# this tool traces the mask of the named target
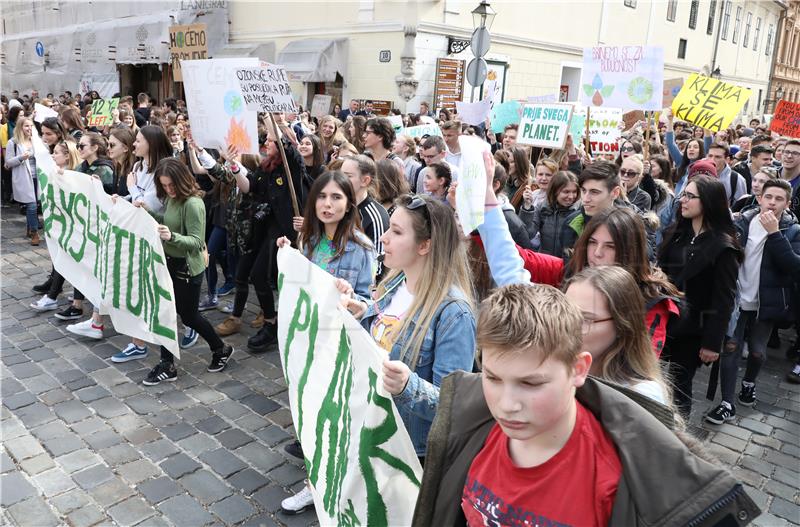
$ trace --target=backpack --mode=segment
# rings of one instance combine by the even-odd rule
[[[739,172],[735,171],[736,170],[731,170],[729,177],[730,177],[729,184],[730,182],[730,187],[731,191],[729,201],[729,208],[732,207],[736,200],[735,195],[737,189],[739,176]]]

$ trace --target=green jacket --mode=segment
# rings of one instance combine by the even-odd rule
[[[168,256],[186,259],[190,274],[193,277],[205,271],[206,267],[203,252],[205,248],[205,223],[206,219],[205,206],[201,198],[197,197],[191,197],[181,202],[167,197],[164,213],[149,212],[159,223],[167,226],[172,233],[172,240],[163,241],[164,252]]]
[[[670,429],[672,414],[667,408],[628,389],[611,385],[590,376],[575,396],[599,421],[614,442],[623,467],[609,525],[631,527],[656,527],[722,525],[734,527],[747,524],[761,512],[736,480],[724,469],[698,456]],[[466,525],[461,506],[461,496],[470,465],[483,446],[494,422],[483,396],[480,375],[457,371],[446,377],[441,384],[439,406],[429,435],[422,483],[413,518],[413,525],[422,527]]]

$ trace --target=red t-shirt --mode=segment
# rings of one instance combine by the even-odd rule
[[[534,526],[551,525],[583,527],[608,525],[621,472],[621,464],[613,443],[592,413],[577,402],[576,423],[570,438],[559,452],[541,465],[529,468],[518,468],[510,458],[508,447],[509,440],[498,424],[494,425],[483,448],[472,462],[462,495],[462,508],[469,526]]]

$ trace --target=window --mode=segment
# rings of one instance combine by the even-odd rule
[[[686,54],[687,40],[685,39],[679,39],[678,54],[678,58],[680,59],[684,59],[686,58]]]
[[[707,34],[711,35],[713,34],[715,18],[717,5],[717,0],[711,0],[709,10],[708,20],[707,27]]]
[[[736,15],[734,27],[733,32],[732,43],[736,44],[738,40],[739,33],[741,22],[741,16],[742,8],[739,6],[736,11]]]
[[[675,21],[676,17],[677,3],[679,2],[676,0],[668,0],[667,5],[667,20],[673,22]]]
[[[748,46],[750,31],[752,20],[752,12],[748,12],[746,18],[744,35],[743,40],[743,48],[747,48]]]
[[[692,0],[690,8],[689,27],[691,29],[695,29],[697,24],[697,20],[699,9],[699,0]]]
[[[725,2],[725,6],[723,18],[723,22],[721,34],[721,39],[726,40],[727,38],[730,19],[731,9],[731,4],[730,0]]]
[[[624,0],[624,5],[630,8],[631,8],[635,9],[637,5],[637,0]]]
[[[770,24],[768,30],[767,39],[765,45],[765,56],[769,56],[771,52],[773,35],[773,26],[774,25]]]
[[[760,34],[761,26],[761,17],[756,18],[756,23],[753,42],[753,51],[758,51],[758,46]]]

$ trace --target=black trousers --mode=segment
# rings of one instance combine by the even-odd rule
[[[271,286],[277,283],[277,249],[276,242],[279,236],[276,229],[270,228],[264,240],[251,251],[239,257],[235,277],[236,291],[232,316],[241,317],[248,297],[249,283],[253,284],[260,306],[264,313],[265,318],[269,319],[275,317],[277,313]]]
[[[65,282],[65,278],[53,268],[51,274],[52,279],[51,286],[47,294],[48,297],[55,300],[62,291]],[[86,297],[75,287],[73,294],[74,300],[82,300]]]
[[[207,341],[212,352],[221,352],[224,347],[224,343],[216,333],[211,325],[207,320],[198,310],[201,289],[203,281],[204,273],[202,272],[194,276],[189,276],[186,260],[182,258],[174,258],[167,256],[167,266],[173,282],[174,294],[177,313],[180,317],[183,324],[195,330]],[[174,362],[173,354],[161,345],[161,362]]]
[[[676,406],[684,419],[688,419],[692,406],[692,390],[693,378],[700,363],[699,352],[701,345],[701,336],[687,336],[685,337],[667,337],[661,359],[669,363],[668,371],[673,387],[673,398]]]

